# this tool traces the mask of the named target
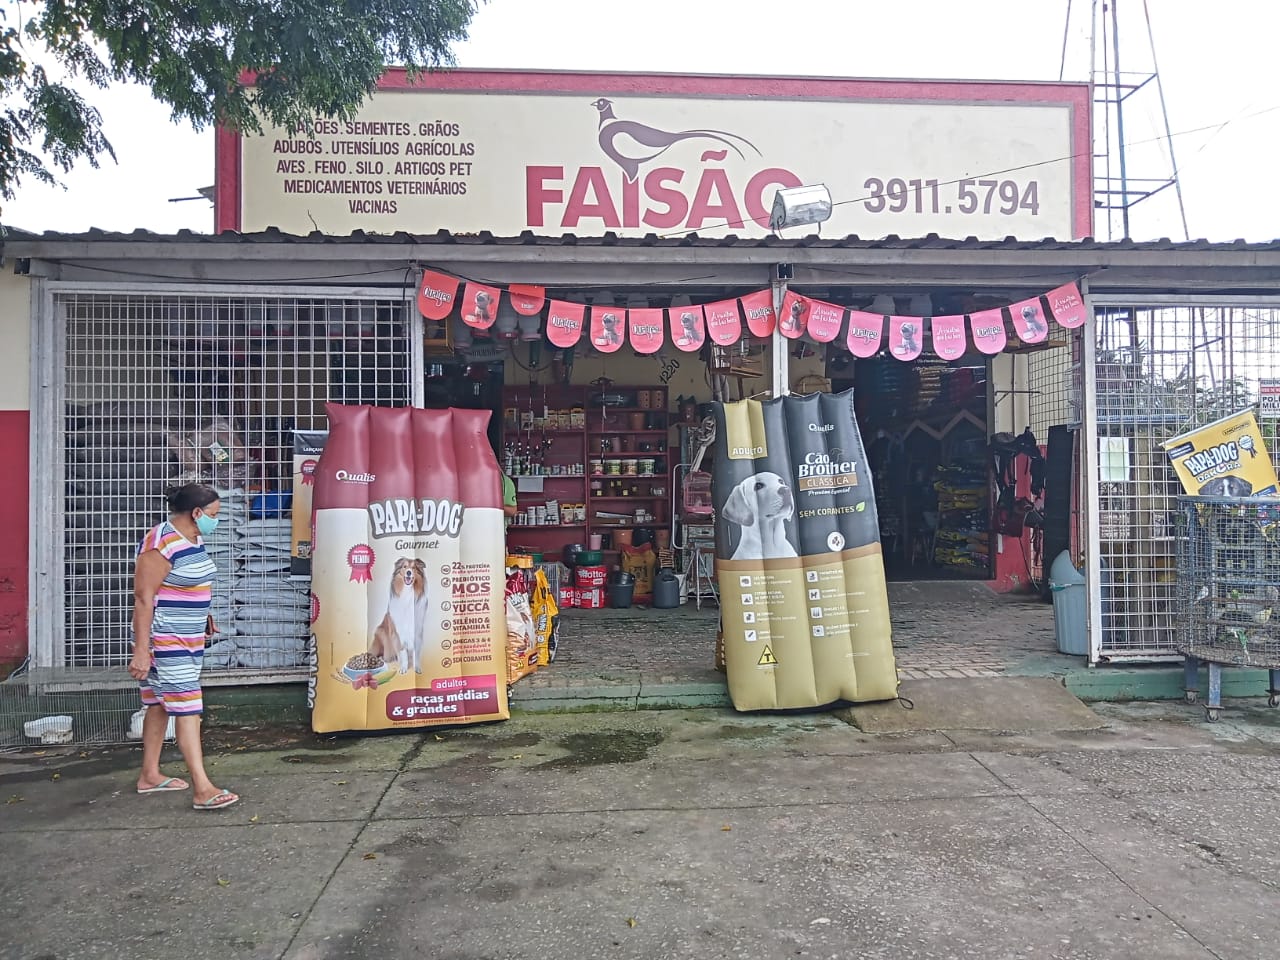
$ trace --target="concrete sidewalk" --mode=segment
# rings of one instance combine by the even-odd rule
[[[196,813],[185,795],[135,796],[136,750],[0,755],[0,956],[41,960],[82,958],[493,958],[964,958],[1271,958],[1280,935],[1280,713],[1249,701],[1215,726],[1181,705],[1104,705],[1028,732],[981,729],[985,722],[895,735],[869,735],[835,714],[759,716],[712,710],[528,716],[489,727],[366,738],[319,738],[273,729],[211,731],[211,773],[245,800],[220,814]]]

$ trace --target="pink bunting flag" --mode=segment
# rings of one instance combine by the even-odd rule
[[[923,348],[923,338],[924,318],[908,316],[890,316],[888,320],[889,326],[889,343],[891,355],[902,361],[910,361],[919,357]]]
[[[641,354],[652,354],[661,349],[664,340],[663,317],[663,310],[659,308],[644,308],[627,310],[627,320],[630,342],[635,351]]]
[[[963,315],[933,316],[930,321],[930,327],[933,351],[941,359],[951,361],[958,359],[964,354],[967,348],[967,341],[965,329],[965,319]]]
[[[779,320],[779,329],[785,337],[792,339],[800,338],[804,333],[808,323],[810,309],[813,301],[792,291],[788,290],[784,296],[781,307],[781,312]]]
[[[1032,344],[1040,343],[1046,339],[1048,331],[1048,323],[1038,296],[1012,304],[1009,308],[1015,332],[1023,343]]]
[[[546,301],[545,288],[541,286],[522,284],[513,284],[508,287],[508,292],[512,306],[519,315],[526,316],[533,316],[538,314],[542,309]]]
[[[843,323],[844,310],[842,306],[811,298],[809,307],[808,330],[809,336],[818,343],[828,343],[834,341],[839,334]]]
[[[970,314],[969,319],[973,342],[981,352],[988,355],[999,354],[1007,345],[1007,336],[1001,308]]]
[[[748,329],[753,336],[760,338],[771,336],[776,326],[776,315],[773,299],[773,290],[766,289],[739,298]]]
[[[550,304],[547,323],[547,335],[550,342],[555,346],[562,349],[572,347],[579,341],[583,330],[585,305],[553,300]]]
[[[467,281],[464,291],[461,307],[463,321],[471,328],[482,330],[490,329],[496,319],[500,292],[498,288]]]
[[[706,333],[704,322],[703,308],[699,305],[695,306],[672,307],[667,310],[671,340],[679,350],[687,352],[696,352],[704,345]]]
[[[625,318],[625,309],[613,306],[592,306],[590,314],[590,339],[592,346],[604,353],[612,353],[620,349],[624,342],[626,329]]]
[[[713,342],[720,345],[727,345],[737,342],[741,337],[742,326],[737,299],[731,299],[704,305],[703,310],[708,334]]]
[[[856,357],[865,359],[876,355],[879,351],[883,332],[884,315],[852,310],[849,314],[849,325],[846,342],[851,353]]]
[[[1085,305],[1077,283],[1070,283],[1051,290],[1046,296],[1050,311],[1056,322],[1065,328],[1072,329],[1077,328],[1084,324],[1086,317]]]
[[[420,312],[425,318],[436,321],[445,319],[452,311],[460,282],[458,278],[434,271],[424,271],[419,286],[417,299]]]

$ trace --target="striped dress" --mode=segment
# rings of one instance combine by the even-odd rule
[[[203,708],[200,678],[212,592],[212,583],[217,571],[200,538],[194,543],[186,539],[168,520],[148,532],[138,548],[138,554],[155,549],[171,563],[171,569],[156,594],[151,634],[151,667],[147,678],[140,683],[142,703],[149,705],[163,704],[167,715],[201,714]]]

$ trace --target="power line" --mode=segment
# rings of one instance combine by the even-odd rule
[[[1253,113],[1164,135],[1128,142],[1124,146],[1131,147],[1170,140],[1174,137],[1184,136],[1211,130],[1218,130],[1227,124],[1235,121],[1251,119],[1280,110],[1280,104],[1275,104]],[[1037,161],[1002,169],[939,182],[938,186],[954,185],[966,180],[995,177],[1005,174],[1071,161],[1081,157],[1093,155],[1093,147],[1091,143],[1088,152],[1079,152],[1060,157]],[[832,207],[864,202],[874,199],[872,194],[833,202]],[[697,233],[697,229],[684,229],[658,235],[663,239],[684,236]],[[746,226],[747,220],[726,221],[715,226],[732,227]]]

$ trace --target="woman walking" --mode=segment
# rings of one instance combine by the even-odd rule
[[[200,676],[206,639],[217,631],[209,611],[216,568],[204,547],[202,537],[211,534],[218,524],[219,495],[212,487],[189,483],[166,494],[171,516],[148,532],[138,547],[134,576],[133,653],[128,672],[139,682],[146,711],[143,727],[143,765],[136,787],[139,795],[192,789],[193,807],[198,810],[216,810],[231,806],[240,797],[213,784],[204,770],[201,741],[202,699]],[[165,776],[160,769],[160,757],[169,716],[174,718],[177,742],[193,782]]]

